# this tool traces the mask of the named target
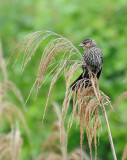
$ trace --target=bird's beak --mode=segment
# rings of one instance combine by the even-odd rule
[[[82,43],[81,43],[77,46],[82,47],[85,45]]]

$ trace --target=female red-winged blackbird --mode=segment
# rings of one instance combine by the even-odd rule
[[[83,87],[85,82],[85,88],[88,88],[86,87],[91,86],[90,77],[88,70],[88,69],[94,74],[92,75],[96,75],[99,80],[100,75],[101,75],[103,60],[102,53],[100,49],[97,44],[96,44],[94,40],[90,39],[86,39],[84,40],[83,40],[81,44],[79,46],[83,47],[85,51],[84,52],[84,53],[82,57],[82,65],[83,73],[69,86],[73,89],[71,90],[74,90],[80,86],[80,87],[82,86]]]

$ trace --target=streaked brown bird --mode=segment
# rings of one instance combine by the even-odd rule
[[[90,76],[88,70],[89,69],[93,74],[93,76],[96,75],[98,80],[101,74],[103,61],[102,53],[100,49],[97,44],[96,44],[94,40],[90,39],[86,39],[84,40],[83,40],[81,44],[78,46],[83,47],[84,51],[84,53],[82,57],[82,65],[83,73],[69,86],[73,89],[71,90],[75,90],[77,88],[82,86],[83,88],[84,84],[86,89],[88,87],[91,86]]]

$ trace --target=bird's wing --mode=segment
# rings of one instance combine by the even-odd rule
[[[101,70],[103,62],[103,59],[101,50],[97,47],[94,47],[90,49],[85,51],[83,56],[85,57],[83,57],[86,63],[91,66],[95,66],[100,70]]]

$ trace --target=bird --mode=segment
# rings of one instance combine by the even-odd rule
[[[90,78],[89,71],[90,70],[94,78],[94,76],[96,76],[98,80],[100,76],[102,71],[103,60],[103,56],[101,50],[94,40],[87,38],[88,39],[84,39],[79,45],[80,48],[81,46],[84,50],[84,52],[82,56],[82,68],[83,72],[81,74],[70,86],[70,88],[74,91],[78,89],[80,87],[84,88],[83,87],[85,84],[85,88],[90,87],[92,85],[91,82]]]

